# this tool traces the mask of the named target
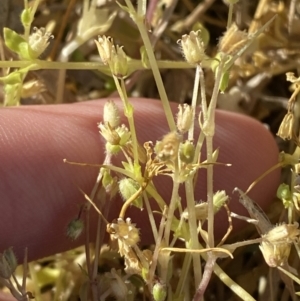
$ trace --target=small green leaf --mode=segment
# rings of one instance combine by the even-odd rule
[[[28,44],[24,38],[20,35],[14,31],[8,28],[5,28],[3,29],[5,44],[9,49],[18,54],[21,58],[26,59],[30,59],[30,57],[28,51]]]

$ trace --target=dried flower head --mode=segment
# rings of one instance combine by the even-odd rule
[[[220,39],[219,46],[219,51],[225,53],[229,55],[233,55],[235,54],[245,46],[248,40],[248,36],[246,32],[239,30],[236,24],[234,22],[230,27],[225,33],[224,36]]]
[[[109,37],[104,36],[100,36],[99,35],[98,40],[94,40],[98,49],[99,54],[102,61],[104,65],[108,65],[108,64],[110,61],[113,54],[114,51],[115,53],[115,47],[114,47],[112,38],[108,36]]]
[[[110,124],[106,123],[107,124],[100,123],[98,124],[99,132],[103,137],[106,141],[113,145],[119,145],[120,141],[120,137],[116,131],[116,130],[111,127]]]
[[[173,161],[177,159],[178,157],[178,153],[180,144],[182,140],[182,136],[176,132],[171,132],[166,135],[165,135],[161,141],[157,141],[157,142],[155,146],[155,151],[157,155],[161,161]]]
[[[125,53],[122,48],[124,47],[118,45],[115,47],[113,43],[113,39],[110,37],[103,36],[99,36],[97,41],[95,40],[98,50],[101,59],[104,64],[109,66],[111,71],[115,76],[119,77],[123,77],[127,75],[128,73],[128,59]]]
[[[184,105],[179,105],[178,108],[177,123],[177,127],[178,131],[182,133],[186,133],[189,130],[193,123],[194,114],[193,109],[190,105],[186,104],[182,104]]]
[[[205,45],[201,37],[201,31],[199,30],[197,31],[191,31],[189,35],[183,35],[181,39],[176,42],[181,45],[183,54],[187,62],[193,64],[199,64],[205,59],[206,59],[205,49]]]
[[[291,249],[291,245],[294,241],[298,241],[299,236],[300,234],[300,230],[298,229],[299,223],[295,223],[293,224],[283,224],[276,226],[267,233],[262,236],[262,242],[260,246],[260,249],[264,257],[267,264],[272,267],[282,266],[283,264],[287,262]]]
[[[33,28],[33,32],[29,37],[28,43],[29,45],[29,52],[31,57],[34,58],[38,58],[45,50],[48,46],[50,44],[49,39],[51,39],[55,37],[49,32],[47,32],[45,28],[39,28],[35,27]]]
[[[275,226],[274,228],[270,230],[267,234],[263,235],[263,239],[268,241],[274,244],[281,243],[291,243],[296,240],[300,234],[300,230],[298,229],[299,225],[296,221],[294,224],[283,224]]]
[[[130,218],[127,218],[125,222],[122,218],[118,218],[116,223],[109,224],[107,229],[111,236],[112,241],[113,240],[117,240],[128,247],[130,247],[138,243],[140,239],[139,235],[139,231],[135,226],[135,224],[132,224]],[[120,249],[120,253],[122,252],[121,248],[118,249]]]
[[[22,98],[30,98],[36,96],[45,91],[46,91],[46,88],[43,82],[39,80],[35,79],[34,79],[27,81],[22,84],[22,88],[21,95]]]
[[[267,264],[271,267],[275,267],[284,265],[287,261],[290,253],[291,247],[291,245],[282,243],[283,244],[275,244],[275,245],[267,241],[263,241],[259,247]]]
[[[128,129],[125,125],[122,125],[114,129],[111,127],[109,123],[104,124],[99,122],[98,127],[100,129],[99,133],[102,135],[107,142],[106,145],[106,149],[109,153],[113,154],[117,154],[121,149],[124,146],[130,141],[131,135],[130,131]]]
[[[283,119],[280,126],[278,131],[276,135],[280,137],[284,140],[288,139],[288,140],[292,139],[293,135],[294,119],[294,115],[292,112],[288,112]]]

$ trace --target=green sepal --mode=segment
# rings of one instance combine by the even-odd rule
[[[205,48],[209,43],[210,39],[210,34],[206,27],[201,23],[199,22],[197,22],[193,25],[192,30],[196,32],[196,31],[200,30],[201,31],[200,34],[201,39],[204,44]]]
[[[21,22],[23,26],[24,27],[29,27],[33,20],[32,17],[31,8],[27,8],[22,11],[21,18]]]
[[[22,77],[20,72],[19,71],[15,71],[3,77],[0,77],[0,81],[7,85],[13,85],[22,83]]]
[[[29,53],[29,48],[28,44],[24,38],[20,35],[14,31],[10,29],[5,27],[3,30],[4,36],[5,45],[12,51],[16,53],[21,57],[19,58],[27,59],[31,59]]]
[[[222,75],[219,88],[220,92],[222,93],[227,89],[230,75],[229,71],[225,71]]]

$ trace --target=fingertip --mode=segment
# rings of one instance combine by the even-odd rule
[[[85,200],[77,189],[79,185],[88,195],[94,184],[98,169],[72,166],[63,163],[63,159],[80,162],[101,163],[104,157],[104,142],[98,133],[97,124],[102,119],[101,115],[104,100],[69,105],[21,107],[15,110],[11,109],[1,111],[0,136],[2,143],[0,158],[2,164],[0,172],[0,191],[3,196],[2,203],[3,209],[6,213],[6,218],[0,221],[0,226],[4,229],[0,241],[0,249],[15,246],[21,259],[25,247],[29,247],[30,259],[45,256],[71,248],[84,241],[70,242],[65,235],[67,224],[78,214],[78,206]],[[277,162],[278,156],[278,149],[271,134],[258,122],[245,116],[217,111],[216,118],[217,124],[214,148],[220,147],[218,162],[232,163],[232,167],[214,166],[214,190],[224,189],[229,195],[235,186],[244,190],[260,175]],[[150,140],[154,142],[168,132],[167,125],[161,103],[155,100],[143,99],[133,99],[137,131],[142,143]],[[251,197],[263,206],[269,204],[273,197],[279,181],[279,170],[275,170],[254,187]],[[151,236],[150,226],[145,221],[146,214],[133,210],[133,220],[142,231],[142,235]],[[206,200],[206,171],[201,169],[196,191],[196,200]],[[169,200],[172,182],[161,176],[158,187],[165,199]],[[112,205],[112,216],[117,217],[120,206],[119,200],[117,205]],[[234,198],[230,205],[232,209],[242,212]],[[218,218],[217,227],[224,228],[223,220]],[[176,112],[178,104],[172,104],[172,110]]]

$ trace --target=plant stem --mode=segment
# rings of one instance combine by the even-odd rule
[[[189,177],[185,182],[185,186],[187,205],[189,216],[188,223],[189,221],[190,238],[189,245],[191,249],[199,249],[199,245],[197,227],[197,223],[195,211],[194,187],[193,184],[193,177]],[[200,258],[199,254],[195,253],[192,253],[194,274],[195,286],[196,287],[198,286],[201,280],[202,273],[201,272],[201,265]]]
[[[136,13],[134,8],[132,4],[129,0],[125,0],[126,4],[130,10],[131,16],[134,20],[140,32],[148,57],[149,61],[157,87],[162,103],[168,124],[171,131],[175,131],[176,127],[172,112],[170,106],[168,99],[160,73],[157,65],[156,60],[151,44],[149,37],[144,24],[144,16]]]
[[[208,165],[207,170],[207,193],[208,213],[208,247],[214,248],[214,218],[213,197],[213,167],[212,165]],[[206,140],[207,161],[210,162],[212,161],[213,147],[213,138],[212,136],[208,136],[207,135]]]
[[[27,67],[35,63],[35,69],[30,70],[49,69],[57,69],[80,70],[98,70],[106,74],[110,74],[109,67],[104,65],[100,62],[69,62],[47,61],[42,60],[36,59],[38,60],[26,61],[21,61],[23,60],[17,61],[0,61],[0,68],[20,68]],[[177,61],[162,60],[157,62],[158,67],[162,69],[190,69],[191,67],[187,62],[181,61]],[[150,68],[145,67],[141,61],[132,59],[128,63],[130,72],[133,72],[137,70],[147,70]]]
[[[198,95],[199,86],[200,78],[200,68],[201,68],[198,64],[195,71],[195,76],[193,92],[192,101],[191,105],[193,114],[192,119],[194,121],[196,108],[197,101]],[[188,139],[189,141],[193,141],[194,137],[194,132],[195,122],[194,122],[193,122],[191,127],[190,128],[188,132]]]
[[[156,241],[157,243],[158,233],[155,221],[153,214],[153,210],[152,212],[149,200],[147,193],[143,193],[143,196],[144,202],[147,212],[149,219],[150,224],[151,226],[154,239],[155,243]]]
[[[201,66],[196,67],[199,68],[200,85],[201,101],[201,110],[204,116],[204,119],[208,118],[207,117],[207,105],[206,94],[205,83],[204,74],[203,70]]]
[[[172,221],[174,217],[174,213],[176,205],[180,198],[178,193],[179,187],[179,183],[176,178],[177,178],[175,174],[174,173],[173,183],[173,187],[172,194],[170,202],[168,209],[167,219],[166,224],[165,231],[164,235],[167,245],[169,245],[169,241],[171,228]]]
[[[148,277],[148,283],[151,285],[154,277],[156,268],[157,266],[159,255],[160,250],[162,242],[164,228],[165,222],[165,216],[167,209],[167,207],[165,207],[163,213],[159,228],[159,231],[155,240],[155,248],[153,252],[152,260],[152,264],[150,265]]]
[[[210,251],[208,254],[208,259],[206,263],[203,275],[201,282],[198,287],[194,296],[193,301],[201,301],[205,291],[211,278],[211,277],[216,259],[215,255],[214,257]]]
[[[229,3],[229,10],[228,14],[227,27],[225,28],[229,29],[232,23],[233,10],[233,6],[235,6],[231,3]]]
[[[124,82],[124,78],[120,79],[121,83],[121,86],[117,77],[113,75],[114,81],[118,92],[121,99],[122,99],[124,107],[124,113],[128,120],[130,133],[131,133],[132,144],[133,150],[133,156],[135,165],[139,165],[138,154],[138,144],[135,127],[133,115],[133,106],[129,103],[126,91],[125,83]]]
[[[206,142],[207,162],[210,163],[212,162],[213,150],[213,139],[215,132],[215,113],[220,83],[222,77],[225,60],[226,56],[221,56],[221,60],[216,74],[214,87],[213,92],[208,110],[207,118],[204,122],[203,131],[206,137]],[[214,219],[213,196],[213,165],[208,165],[207,170],[207,191],[208,213],[208,246],[213,249],[214,246]]]
[[[185,283],[188,274],[192,258],[190,253],[186,253],[184,259],[180,275],[180,278],[178,282],[174,297],[175,300],[179,299],[180,296],[182,296],[182,292],[185,286],[186,286],[186,281]]]

